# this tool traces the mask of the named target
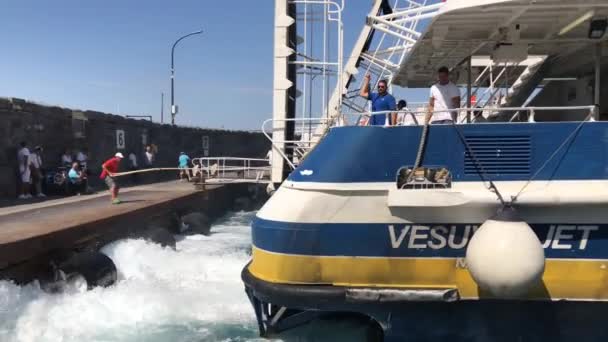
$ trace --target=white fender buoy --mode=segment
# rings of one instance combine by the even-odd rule
[[[511,208],[503,208],[496,215],[482,224],[472,237],[468,245],[466,253],[466,263],[470,273],[480,288],[489,291],[492,295],[503,298],[512,298],[524,295],[534,286],[540,283],[544,271],[545,263],[544,250],[540,241],[529,225],[515,215],[515,211]]]

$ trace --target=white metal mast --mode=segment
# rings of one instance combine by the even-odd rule
[[[342,75],[343,55],[342,12],[345,0],[275,0],[274,74],[272,135],[273,147],[271,176],[273,183],[280,183],[287,175],[302,156],[302,138],[305,134],[305,126],[311,127],[311,121],[301,121],[314,112],[314,117],[327,115],[329,89],[337,83]],[[297,77],[301,75],[301,82]],[[299,85],[302,89],[296,89]]]

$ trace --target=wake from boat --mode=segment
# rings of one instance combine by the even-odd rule
[[[255,212],[239,212],[227,216],[212,227],[212,236],[195,235],[189,236],[178,236],[176,250],[161,247],[156,244],[137,239],[121,240],[104,247],[101,251],[114,261],[119,272],[119,281],[110,288],[96,288],[87,292],[50,295],[40,290],[35,282],[21,287],[7,281],[0,281],[0,341],[36,342],[107,341],[259,341],[254,316],[240,279],[240,272],[250,257],[250,224]]]

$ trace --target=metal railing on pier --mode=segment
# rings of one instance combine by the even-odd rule
[[[193,168],[191,169],[193,178],[202,178],[207,183],[270,183],[270,159],[256,158],[226,157],[203,157],[192,159]]]

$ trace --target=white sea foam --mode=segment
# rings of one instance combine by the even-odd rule
[[[211,236],[198,235],[178,237],[177,251],[141,240],[121,240],[105,247],[101,250],[114,261],[119,271],[119,282],[110,288],[98,288],[84,293],[52,295],[43,293],[35,283],[20,287],[5,281],[0,282],[0,341],[38,342],[99,341],[243,341],[256,340],[257,331],[253,313],[243,289],[239,274],[249,258],[250,244],[250,231],[249,224],[254,214],[241,212],[231,215],[213,227]]]

